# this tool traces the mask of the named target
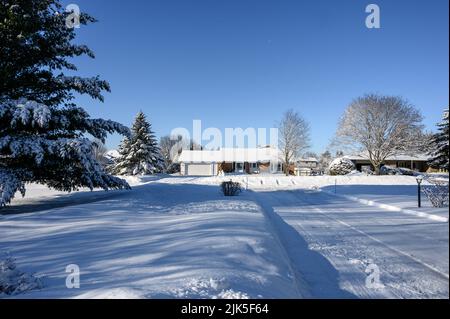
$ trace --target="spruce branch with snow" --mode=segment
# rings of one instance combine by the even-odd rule
[[[63,71],[68,70],[72,72],[77,70],[76,65],[71,62],[72,58],[82,56],[94,58],[94,54],[86,45],[72,43],[76,36],[75,29],[66,27],[66,20],[70,13],[65,11],[59,0],[1,0],[0,5],[0,100],[15,100],[23,98],[50,106],[59,105],[74,100],[74,93],[86,94],[97,100],[103,101],[102,91],[110,91],[110,85],[98,76],[87,78],[74,75],[66,75]],[[85,25],[97,21],[85,12],[80,14],[80,24]]]
[[[380,167],[386,158],[390,156],[402,154],[410,154],[416,152],[421,145],[419,145],[423,135],[422,115],[416,108],[400,97],[369,94],[354,100],[346,110],[340,121],[337,133],[337,139],[341,145],[352,146],[358,149],[366,151],[377,175],[380,175]]]
[[[58,0],[23,0],[17,1],[1,0],[0,6],[0,207],[9,203],[18,190],[24,196],[26,183],[39,183],[63,191],[77,190],[81,187],[111,189],[130,188],[126,182],[105,172],[95,158],[92,143],[85,136],[89,134],[103,142],[108,134],[115,133],[129,135],[129,129],[119,123],[102,119],[91,119],[87,113],[73,102],[75,94],[85,94],[94,99],[103,101],[102,91],[109,91],[109,84],[98,77],[86,78],[65,75],[64,70],[77,71],[76,65],[69,61],[74,57],[86,55],[93,58],[93,52],[86,46],[72,43],[76,35],[74,30],[66,26],[67,13]],[[80,24],[85,25],[96,20],[83,12],[80,17]]]
[[[39,103],[23,100],[0,103],[0,206],[9,203],[17,191],[25,195],[25,183],[33,182],[47,185],[52,188],[63,191],[69,191],[76,190],[80,187],[111,189],[130,188],[125,181],[107,174],[95,158],[92,142],[83,135],[87,133],[103,141],[107,133],[118,132],[124,134],[129,134],[129,129],[114,122],[98,119],[91,119],[83,109],[70,106],[63,108],[50,107]]]
[[[151,175],[157,173],[162,172],[164,168],[164,160],[161,154],[161,151],[153,131],[143,112],[139,112],[131,129],[131,137],[123,140],[120,146],[119,151],[120,156],[111,169],[114,174],[121,175]]]

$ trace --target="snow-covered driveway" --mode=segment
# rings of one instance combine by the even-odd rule
[[[255,191],[255,197],[275,226],[280,237],[287,250],[294,267],[303,279],[313,297],[406,298],[449,298],[449,234],[448,223],[430,221],[430,219],[406,215],[400,212],[387,211],[314,190]],[[374,287],[372,280],[366,285],[367,277],[379,270],[380,283],[384,288]],[[315,257],[304,249],[305,241],[310,250],[320,253],[326,260]]]

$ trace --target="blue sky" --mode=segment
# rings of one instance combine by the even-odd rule
[[[63,3],[77,3],[81,10],[88,12],[97,18],[100,22],[79,29],[77,42],[87,44],[96,52],[96,59],[80,58],[77,63],[81,75],[99,75],[110,82],[113,91],[106,94],[105,104],[81,96],[77,101],[94,117],[104,117],[130,126],[137,111],[143,110],[149,118],[158,136],[166,135],[175,127],[192,128],[192,119],[201,119],[204,127],[256,127],[273,127],[286,109],[292,108],[300,112],[311,124],[312,150],[320,153],[326,148],[336,129],[337,122],[343,111],[353,98],[370,92],[403,96],[423,112],[427,128],[434,129],[441,116],[442,110],[449,105],[449,41],[448,0],[419,1],[387,0],[296,1],[232,0],[162,0],[158,1],[138,0],[76,0]],[[371,3],[377,3],[381,10],[381,29],[367,29],[365,7]],[[108,138],[107,147],[114,148],[120,142],[120,135]]]

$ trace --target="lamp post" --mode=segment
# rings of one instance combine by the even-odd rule
[[[423,177],[419,175],[416,179],[418,187],[418,207],[421,208],[421,184],[423,180]]]

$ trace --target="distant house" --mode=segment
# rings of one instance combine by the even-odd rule
[[[307,176],[311,175],[314,173],[318,173],[319,171],[319,160],[313,157],[309,157],[307,158],[302,158],[296,161],[295,165],[291,165],[290,170],[290,175]]]
[[[280,160],[282,157],[279,150],[273,147],[266,146],[255,148],[225,148],[217,150],[183,150],[178,160],[181,175],[206,176],[211,176],[218,175],[222,172],[227,173],[258,174],[274,174],[283,172],[283,166]],[[319,164],[317,158],[301,158],[289,167],[290,175],[309,175],[318,170]]]
[[[404,168],[409,169],[420,172],[426,172],[430,170],[428,164],[429,156],[425,155],[398,155],[396,156],[391,156],[386,159],[382,165],[382,166],[386,165],[395,168]],[[374,171],[374,168],[370,161],[368,156],[364,154],[360,154],[358,155],[348,155],[344,157],[352,161],[355,165],[358,171],[363,171],[367,169]]]
[[[212,176],[220,174],[221,172],[228,173],[258,174],[271,173],[278,173],[282,172],[282,166],[279,162],[279,154],[277,149],[272,147],[261,147],[257,148],[225,148],[217,150],[183,150],[178,160],[180,164],[180,175],[203,176]]]

